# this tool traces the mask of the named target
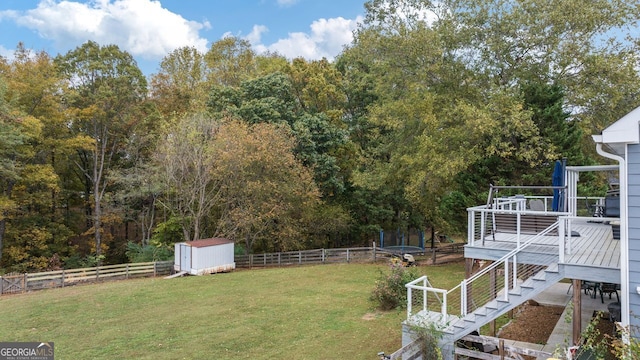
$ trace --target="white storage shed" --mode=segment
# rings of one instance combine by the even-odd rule
[[[199,275],[230,271],[235,269],[234,254],[234,242],[230,240],[222,238],[212,238],[179,243],[175,243],[175,250],[174,271],[183,272],[194,275]]]

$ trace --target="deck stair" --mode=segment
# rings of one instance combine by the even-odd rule
[[[564,267],[558,267],[559,260],[558,255],[541,255],[536,264],[524,264],[518,262],[518,254],[535,242],[537,237],[546,235],[557,230],[559,223],[556,222],[531,239],[507,254],[501,259],[484,268],[471,277],[462,281],[460,285],[448,291],[432,287],[426,276],[407,284],[408,300],[407,320],[403,324],[404,334],[411,334],[413,327],[424,327],[433,326],[441,332],[440,347],[444,354],[453,354],[453,347],[456,341],[487,324],[546,290],[564,278]],[[413,306],[422,303],[422,308],[416,314],[412,310]],[[403,345],[406,340],[403,335]]]
[[[450,323],[444,330],[444,334],[451,335],[452,340],[456,340],[485,325],[537,295],[546,290],[565,277],[560,271],[559,273],[557,264],[539,271],[535,276],[531,277],[513,289],[510,290],[506,301],[501,293],[497,298],[480,307],[471,313]]]

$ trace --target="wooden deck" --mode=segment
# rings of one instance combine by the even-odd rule
[[[570,245],[570,254],[567,255],[565,263],[570,264],[576,264],[620,269],[620,240],[613,238],[611,226],[597,223],[585,223],[572,227],[572,230],[576,231],[581,235],[578,237],[572,237]]]
[[[585,280],[618,282],[613,280],[619,279],[620,263],[620,240],[614,239],[611,225],[601,222],[592,222],[597,220],[578,219],[573,221],[571,228],[573,235],[567,242],[565,248],[565,260],[559,264],[565,266],[569,275],[573,278],[580,278]],[[494,235],[489,234],[483,241],[477,241],[473,244],[465,246],[465,257],[477,259],[496,260],[515,248],[517,244],[517,234],[498,232]],[[543,236],[536,239],[519,257],[519,261],[535,263],[535,258],[541,255],[551,256],[559,253],[559,236]],[[520,244],[532,239],[536,235],[520,234]]]

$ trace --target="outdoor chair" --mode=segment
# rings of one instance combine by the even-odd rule
[[[543,201],[539,199],[533,199],[529,201],[529,206],[530,210],[535,211],[541,211],[539,212],[545,211],[545,206]]]
[[[583,281],[582,283],[582,287],[584,291],[584,294],[589,295],[590,295],[590,297],[595,299],[597,295],[597,292],[599,288],[599,284],[596,282],[587,281]]]
[[[600,284],[599,289],[600,294],[602,303],[604,303],[604,294],[608,294],[610,300],[612,298],[612,294],[615,293],[616,295],[617,300],[618,304],[620,302],[618,290],[618,286],[617,284],[609,283],[604,283]]]

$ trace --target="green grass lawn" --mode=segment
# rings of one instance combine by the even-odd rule
[[[375,312],[369,300],[369,295],[381,270],[387,272],[387,265],[361,264],[340,264],[239,271],[223,274],[165,280],[161,278],[120,281],[39,291],[25,294],[0,297],[0,341],[54,341],[56,360],[95,359],[373,359],[378,351],[393,352],[401,346],[401,323],[407,314],[403,311]],[[449,289],[465,276],[463,263],[418,268],[420,274],[427,274],[434,286]]]

